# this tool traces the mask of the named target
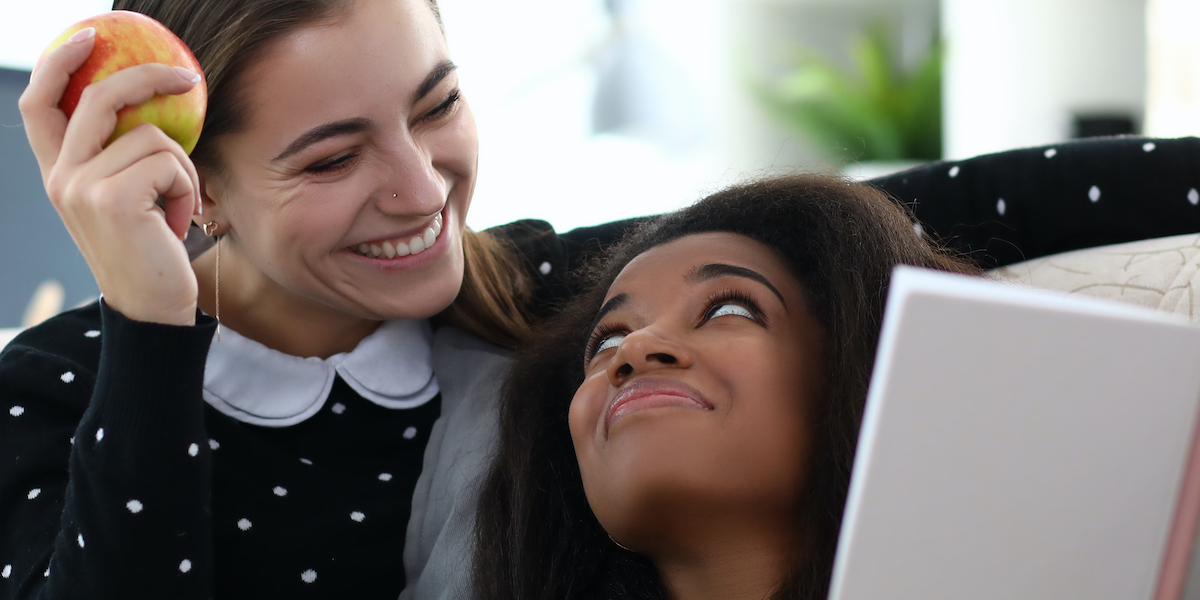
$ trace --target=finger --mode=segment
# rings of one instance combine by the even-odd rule
[[[83,163],[100,153],[116,126],[118,111],[122,108],[139,104],[159,94],[171,95],[183,93],[191,89],[199,80],[198,75],[186,70],[157,63],[149,63],[128,68],[116,72],[104,79],[88,85],[84,90],[79,103],[67,126],[58,161],[69,167]]]
[[[166,224],[177,237],[182,238],[189,222],[191,199],[195,191],[193,180],[174,155],[164,151],[144,157],[125,169],[98,183],[96,188],[101,192],[103,200],[92,204],[93,210],[129,215],[136,219],[141,215],[162,220],[165,212],[167,219]],[[166,210],[160,212],[155,202],[161,194],[166,200]],[[97,215],[91,218],[101,221],[112,215]],[[181,203],[184,209],[177,208]]]
[[[121,136],[106,148],[86,166],[87,175],[96,180],[110,177],[128,168],[141,159],[159,152],[167,152],[175,157],[190,179],[195,193],[188,200],[192,201],[192,208],[199,204],[199,177],[195,166],[184,149],[173,139],[156,126],[148,123],[143,123]]]
[[[44,177],[56,160],[59,153],[67,125],[67,118],[57,106],[72,74],[86,61],[95,44],[94,28],[87,28],[77,33],[64,44],[50,53],[31,75],[30,82],[21,96],[18,103],[28,138]]]

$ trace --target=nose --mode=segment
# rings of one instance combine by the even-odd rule
[[[657,369],[686,369],[693,365],[694,357],[685,345],[651,328],[642,328],[627,334],[620,344],[607,370],[608,379],[611,385],[618,387],[635,375],[644,374]]]
[[[450,186],[449,175],[434,167],[431,151],[409,136],[387,152],[386,160],[391,172],[386,176],[379,192],[378,206],[380,211],[388,215],[405,216],[428,216],[439,212],[445,204]]]

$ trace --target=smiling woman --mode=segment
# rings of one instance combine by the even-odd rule
[[[474,121],[446,48],[436,6],[431,0],[118,0],[116,7],[145,13],[164,23],[193,49],[209,84],[205,129],[191,156],[154,126],[139,127],[106,146],[118,109],[158,94],[183,94],[199,77],[153,63],[125,69],[87,87],[70,120],[57,106],[67,80],[93,49],[94,31],[85,29],[51,54],[33,76],[19,104],[48,195],[95,276],[104,299],[31,328],[5,347],[0,365],[0,456],[15,458],[0,465],[0,598],[91,598],[432,597],[454,596],[466,585],[476,478],[494,440],[494,397],[507,350],[575,289],[566,273],[625,226],[617,224],[559,235],[543,222],[525,221],[477,234],[464,226],[475,184],[478,149]],[[203,232],[216,242],[193,258],[181,242],[191,225],[192,244]]]
[[[500,447],[480,500],[475,580],[480,597],[492,600],[612,598],[825,598],[890,272],[898,263],[972,274],[978,269],[934,246],[914,232],[908,212],[875,189],[823,176],[796,176],[734,187],[643,226],[593,270],[590,291],[576,298],[517,359],[502,396]]]

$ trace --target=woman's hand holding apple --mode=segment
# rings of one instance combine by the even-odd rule
[[[182,147],[155,126],[142,123],[109,144],[121,108],[142,104],[156,95],[180,95],[194,88],[200,79],[197,73],[161,64],[144,64],[123,69],[86,87],[70,120],[58,106],[72,74],[86,61],[96,39],[86,29],[49,54],[35,71],[18,104],[51,201],[92,270],[107,304],[133,320],[190,326],[194,323],[198,286],[181,240],[187,231],[193,214],[200,211],[198,172]],[[164,211],[156,203],[160,195],[166,199]]]

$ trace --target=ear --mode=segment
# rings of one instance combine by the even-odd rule
[[[193,215],[193,223],[202,227],[205,223],[214,222],[226,225],[228,221],[222,213],[222,208],[219,178],[210,177],[200,172],[199,176],[202,214]]]

